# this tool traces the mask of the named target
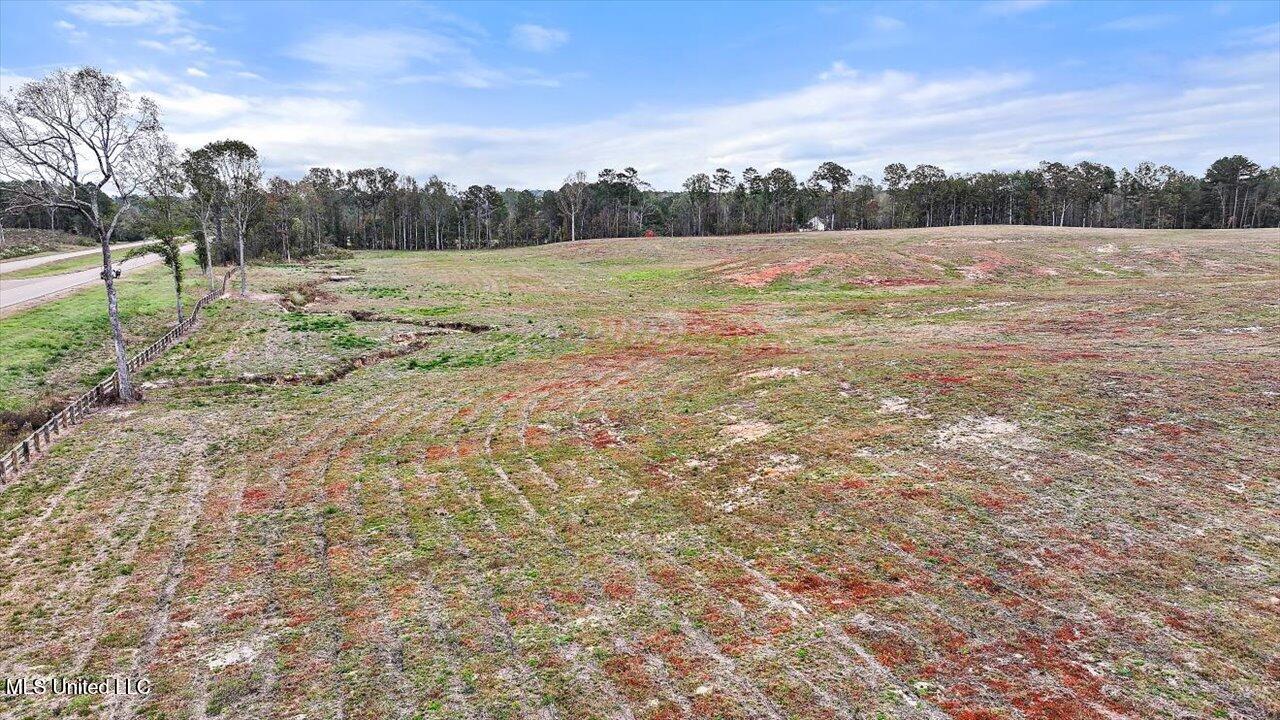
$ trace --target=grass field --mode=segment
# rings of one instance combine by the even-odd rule
[[[104,289],[100,283],[28,310],[0,317],[0,411],[11,411],[46,402],[63,401],[87,390],[114,369]],[[137,350],[161,335],[176,321],[172,275],[167,268],[159,265],[137,270],[117,285],[120,310],[127,343]],[[184,303],[188,306],[208,291],[207,282],[192,258],[187,260]]]
[[[368,253],[322,266],[254,268],[250,297],[221,302],[193,335],[145,371],[146,402],[99,412],[0,493],[0,675],[143,675],[155,684],[151,696],[0,699],[12,717],[333,718],[1259,718],[1280,714],[1280,234],[1276,230],[1191,232],[979,227],[763,237],[609,240],[479,253]]]
[[[102,258],[97,253],[89,255],[63,259],[5,273],[0,273],[0,279],[11,280],[39,277],[44,277],[74,272],[96,267],[102,267]],[[113,262],[119,262],[125,251],[119,251],[113,258]]]

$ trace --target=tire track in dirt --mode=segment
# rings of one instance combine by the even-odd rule
[[[38,532],[47,532],[50,519],[70,494],[81,487],[85,476],[89,469],[101,460],[91,453],[77,468],[68,482],[64,483],[59,491],[51,496],[39,515],[25,522],[25,529],[12,540],[2,556],[7,564],[4,575],[9,576],[17,575],[12,570],[12,562],[19,556],[27,552],[29,545],[34,542]],[[55,476],[58,470],[54,470]]]
[[[736,678],[736,669],[730,665],[732,661],[717,650],[715,654],[710,651],[716,648],[714,641],[708,636],[703,634],[691,637],[696,648],[715,661],[723,672],[726,668]],[[824,698],[834,711],[847,713],[851,707],[847,702],[839,700],[828,691],[811,683],[793,668],[787,667],[787,674],[802,685],[808,685],[819,697]],[[749,688],[741,679],[729,680],[728,685],[737,689],[737,696],[740,701],[749,700],[760,704],[760,697],[768,697],[757,688],[754,693]],[[901,691],[905,690],[909,699],[918,702],[913,691],[901,681],[895,681],[894,686]],[[614,463],[610,462],[617,470],[617,479],[625,481],[626,473]],[[715,592],[704,582],[695,582],[695,586],[699,587],[705,592]],[[852,661],[841,648],[833,646],[845,661]],[[869,654],[858,659],[865,665],[868,657],[875,663],[872,668],[879,665]],[[576,408],[580,411],[588,404],[588,398],[583,398]],[[692,623],[685,616],[682,626],[693,627]],[[774,711],[782,712],[775,706]]]
[[[186,564],[179,587],[197,586],[196,600],[187,604],[183,594],[178,594],[175,601],[181,604],[178,612],[189,618],[165,641],[178,657],[160,656],[152,665],[153,677],[185,673],[174,685],[185,682],[188,687],[184,704],[193,718],[204,720],[208,703],[208,667],[204,659],[209,652],[205,638],[197,633],[202,629],[214,626],[218,610],[228,598],[216,589],[226,587],[233,569],[230,559],[233,555],[235,546],[244,541],[241,532],[241,513],[248,488],[248,469],[240,466],[241,471],[232,471],[223,465],[221,475],[234,478],[226,481],[226,511],[210,507],[207,498],[205,511],[214,516],[204,520],[196,530],[196,538],[190,553],[193,561]],[[178,698],[154,698],[158,712],[177,712]],[[148,712],[152,708],[149,702],[140,712]],[[203,571],[208,566],[216,569]],[[193,631],[189,638],[187,630]]]
[[[391,600],[381,612],[388,628],[394,628],[399,658],[398,670],[404,682],[399,713],[402,718],[423,713],[422,697],[425,690],[428,698],[443,690],[448,711],[455,717],[474,718],[479,717],[464,701],[465,690],[455,656],[460,652],[459,639],[445,624],[443,595],[417,561],[412,560],[423,539],[417,533],[405,499],[409,494],[398,470],[402,463],[398,460],[380,468],[382,498],[390,504],[387,515],[392,520],[389,532],[399,547],[388,553],[405,582],[395,589]],[[426,436],[432,437],[462,409],[455,393],[434,398],[427,408],[399,425],[407,438],[420,434],[423,420],[436,416]],[[409,675],[422,672],[438,663],[445,668],[447,678],[443,688],[413,688]],[[421,468],[415,461],[404,465],[413,472],[416,484],[421,482]],[[412,603],[402,597],[405,586],[412,586]],[[425,644],[415,629],[421,625],[428,629]]]
[[[113,579],[107,586],[105,593],[88,614],[89,626],[87,637],[78,644],[71,670],[72,675],[82,675],[88,667],[93,654],[102,640],[102,630],[106,622],[106,613],[118,595],[130,581],[130,576],[122,574]],[[143,506],[141,521],[117,562],[127,567],[131,567],[160,512],[166,492],[152,492],[148,494],[149,501]],[[160,464],[163,469],[152,478],[167,477],[176,477],[177,458],[175,453],[169,457],[169,462]],[[116,515],[123,520],[112,524],[110,536],[114,538],[131,513],[127,511]],[[108,560],[113,553],[109,549],[98,552],[95,557],[101,561],[95,564],[95,568]],[[87,573],[78,573],[73,582],[77,586],[86,582]]]
[[[413,712],[412,693],[404,662],[405,650],[401,634],[392,630],[396,626],[386,585],[377,568],[381,564],[375,556],[375,550],[382,550],[381,533],[372,535],[364,530],[370,520],[380,523],[383,516],[371,517],[369,513],[378,510],[386,498],[398,498],[380,484],[386,474],[379,469],[368,470],[365,460],[372,452],[366,441],[350,452],[344,450],[331,470],[337,476],[325,486],[346,485],[346,489],[331,492],[329,506],[343,509],[327,522],[333,537],[330,556],[339,555],[342,572],[334,579],[344,620],[341,659],[343,665],[363,669],[348,685],[354,689],[347,699],[353,717],[406,717]],[[388,515],[399,517],[403,511],[394,507]],[[380,434],[371,432],[366,438],[371,441]],[[375,489],[365,488],[376,479]],[[345,533],[341,526],[351,526]],[[372,476],[366,481],[366,471]]]
[[[463,652],[460,639],[447,624],[444,594],[432,579],[432,571],[420,568],[416,561],[411,568],[405,571],[406,579],[413,584],[414,605],[398,624],[399,634],[404,645],[409,670],[425,674],[438,663],[443,667],[446,677],[439,691],[444,695],[444,708],[451,716],[471,719],[485,717],[466,700],[466,691],[457,657]],[[393,530],[411,552],[425,541],[417,532],[406,502],[409,492],[392,468],[385,471],[399,518]],[[407,706],[416,712],[422,709],[420,701],[416,697],[425,691],[427,698],[435,695],[437,688],[419,688],[412,705]],[[419,640],[415,628],[426,626],[430,647],[418,647],[426,644]]]
[[[620,553],[613,556],[613,560],[626,570],[635,583],[639,594],[644,597],[648,607],[664,625],[676,627],[681,635],[689,642],[696,653],[712,662],[717,685],[722,686],[737,705],[750,713],[749,717],[783,720],[787,717],[781,708],[749,678],[740,674],[734,661],[723,653],[711,638],[682,613],[671,609],[666,601],[660,600],[664,595],[660,588],[632,558]]]
[[[566,542],[510,476],[494,455],[491,439],[496,425],[496,420],[486,438],[485,448],[490,467],[500,484],[520,505],[523,515],[551,546],[550,552],[563,557],[571,567],[586,571],[589,566]],[[632,720],[635,716],[624,695],[593,659],[588,650],[572,640],[562,654],[579,680],[590,682],[594,690],[603,694],[614,708],[611,717]],[[613,368],[606,368],[584,381],[586,392],[581,393],[571,415],[578,416],[594,396],[625,381],[630,375]],[[525,455],[523,459],[545,490],[558,497],[563,487],[539,465],[533,457]],[[606,606],[606,601],[601,584],[596,578],[584,573],[580,584],[588,590],[588,608]],[[522,408],[517,429],[521,451],[528,449],[521,426],[527,427],[528,420],[547,393],[536,393],[532,403],[527,402]],[[560,602],[544,590],[539,597],[553,621],[564,627],[568,619],[555,608]],[[621,637],[613,636],[610,641],[615,645],[626,643]]]
[[[780,598],[785,605],[797,609],[801,617],[817,619],[816,625],[824,631],[824,637],[829,637],[840,647],[851,655],[844,656],[852,665],[856,657],[856,664],[864,668],[865,676],[873,681],[873,689],[886,686],[894,688],[907,702],[913,716],[918,709],[919,716],[935,720],[946,720],[947,715],[927,700],[919,696],[911,686],[898,677],[869,651],[851,638],[840,624],[829,619],[821,619],[804,599],[783,588],[736,553],[721,547],[715,549],[721,556],[731,560],[776,598]]]
[[[720,652],[714,641],[698,630],[688,618],[681,615],[683,631],[689,636],[697,652],[714,663],[720,670],[726,686],[732,690],[736,702],[754,713],[764,712],[771,717],[782,717],[782,711],[754,684],[737,673],[732,660]],[[586,392],[581,393],[573,406],[573,415],[581,415],[596,396],[620,383],[591,382]],[[681,694],[675,691],[665,670],[665,663],[659,656],[650,654],[645,662],[650,666],[658,666],[660,677],[665,675],[664,684],[671,695],[680,698],[677,707],[691,707]],[[512,493],[518,493],[525,516],[546,528],[551,540],[560,541],[519,489],[511,488]],[[616,479],[628,483],[626,472],[597,448],[594,456],[597,462],[613,469]],[[610,370],[620,378],[625,375],[628,379],[634,376],[637,369],[643,371],[658,363],[652,359],[632,365],[626,373]],[[650,608],[670,616],[661,606],[653,604],[656,597],[652,592],[641,592]],[[631,647],[631,642],[615,636],[614,646]],[[579,431],[584,446],[592,447],[588,437]],[[564,551],[570,553],[576,563],[583,564],[561,541]],[[504,473],[499,473],[505,485],[513,485]],[[539,474],[546,475],[531,457],[530,459]],[[597,377],[602,378],[610,373],[606,373]]]
[[[141,678],[143,669],[149,665],[159,641],[168,630],[174,594],[181,579],[191,544],[194,525],[201,512],[210,484],[210,475],[199,454],[194,452],[195,458],[191,465],[192,487],[189,491],[185,505],[178,521],[179,525],[159,596],[147,622],[147,631],[140,647],[134,656],[128,676],[132,678]],[[133,717],[141,696],[135,695],[115,695],[109,703],[109,720],[121,717]]]
[[[586,568],[587,564],[572,550],[546,521],[524,493],[516,485],[498,462],[491,460],[492,468],[500,483],[516,501],[522,511],[522,515],[543,534],[544,538],[552,544],[552,552],[563,555],[576,567]],[[593,397],[601,393],[607,386],[617,386],[617,381],[611,384],[599,382],[611,372],[620,379],[623,375],[615,370],[597,375],[594,382],[588,383],[590,389],[580,395],[573,409],[575,415],[581,414],[590,403]],[[668,694],[675,698],[678,707],[691,707],[681,694],[675,691],[665,670],[665,664],[656,655],[650,655],[648,665],[658,665]],[[697,649],[706,656],[722,666],[729,659],[719,653],[708,639],[708,643],[699,644]],[[596,607],[606,606],[598,581],[593,581],[594,588],[590,599]],[[624,639],[615,635],[612,642],[617,647],[631,647],[630,643]],[[526,458],[539,475],[547,476],[532,458]],[[769,707],[758,699],[765,696],[760,692],[755,699],[757,707]],[[621,701],[621,693],[614,689],[615,696]],[[745,683],[735,683],[739,688]],[[560,487],[553,481],[553,487]]]
[[[491,589],[487,589],[486,580],[476,571],[474,558],[485,556],[492,545],[488,544],[472,549],[457,531],[442,528],[442,533],[448,537],[455,557],[460,558],[465,586],[483,586],[481,611],[487,614],[496,633],[495,638],[510,662],[505,663],[508,669],[499,674],[512,674],[522,679],[516,691],[524,693],[518,688],[531,683],[537,684],[537,676],[528,672],[526,662],[508,622]],[[491,537],[502,537],[496,523],[479,495],[480,489],[471,483],[466,471],[458,465],[467,462],[470,441],[465,440],[465,425],[462,433],[456,437],[448,458],[436,458],[454,466],[451,475],[454,484],[458,485],[466,503],[475,512]],[[473,405],[467,408],[468,421],[473,422],[488,413],[495,413],[496,417],[487,427],[480,445],[487,456],[492,454],[501,418],[511,409],[509,405]],[[429,434],[438,440],[441,426],[454,418],[450,417],[432,427]],[[554,705],[539,709],[540,713],[559,714]],[[535,705],[530,697],[524,696],[521,705],[527,709]],[[522,498],[525,513],[533,510],[527,498]],[[517,443],[524,436],[521,432],[516,432]],[[445,605],[442,599],[435,602],[436,607]],[[546,695],[540,689],[535,695]],[[419,466],[415,473],[424,473]],[[491,402],[494,398],[490,395],[486,400]]]
[[[659,550],[659,556],[667,567],[675,567],[688,578],[697,591],[708,598],[706,605],[717,610],[725,608],[740,622],[745,623],[756,639],[770,636],[768,623],[748,612],[741,603],[717,590],[713,582],[702,572],[679,558],[655,539],[642,543],[642,547]],[[838,695],[839,689],[828,689],[812,681],[804,671],[793,666],[788,659],[782,670],[792,681],[805,686],[813,693],[818,703],[838,717],[850,717],[857,714],[857,709],[847,700]],[[767,661],[780,661],[793,655],[782,652],[770,642],[750,653]],[[855,665],[850,657],[838,652],[834,665],[844,682],[855,682],[849,672]],[[808,627],[794,634],[801,637],[825,637],[825,633],[814,633],[815,627]],[[823,658],[816,657],[807,669],[811,674]],[[806,644],[828,644],[819,639]],[[686,603],[689,599],[682,594],[681,601]],[[784,601],[783,606],[790,608]],[[852,689],[852,685],[844,689]]]
[[[472,552],[457,531],[453,530],[449,534],[448,540],[456,556],[461,559],[460,564],[467,587],[477,594],[501,645],[501,650],[512,660],[505,671],[519,680],[514,689],[527,713],[531,707],[535,716],[540,720],[555,720],[564,714],[548,702],[546,690],[538,676],[529,669],[529,662],[516,639],[508,619],[497,602],[491,585],[477,567]],[[488,514],[478,491],[462,470],[451,474],[454,482],[459,485],[464,500],[481,519],[482,524],[491,536],[499,534],[493,520]],[[541,703],[533,698],[544,698]]]
[[[279,442],[287,449],[271,453],[269,449],[243,456],[246,480],[252,475],[262,479],[245,483],[235,520],[238,533],[223,576],[237,584],[248,581],[241,589],[219,594],[220,604],[227,606],[222,615],[241,630],[230,637],[220,632],[218,646],[196,654],[193,714],[202,717],[209,702],[211,689],[218,697],[219,712],[233,708],[235,712],[259,716],[268,712],[267,708],[286,701],[282,692],[290,678],[286,664],[290,655],[281,652],[281,632],[305,639],[307,629],[296,630],[286,612],[295,594],[282,570],[297,557],[285,554],[292,536],[286,532],[290,525],[300,527],[299,511],[292,500],[289,474],[302,475],[331,454],[315,457],[317,450],[353,432],[350,417],[366,417],[381,404],[380,399],[363,396],[358,404],[350,403],[295,419],[295,431],[303,434],[306,420],[320,421],[302,444],[291,446],[282,438]],[[260,679],[248,695],[235,691],[241,673]]]
[[[349,428],[327,452],[318,470],[309,476],[299,476],[296,491],[304,502],[302,506],[313,542],[310,563],[316,570],[316,577],[308,578],[317,590],[319,613],[310,621],[320,623],[319,634],[323,641],[318,648],[321,663],[333,677],[324,694],[331,698],[328,702],[330,716],[342,720],[355,714],[361,715],[366,708],[351,696],[351,684],[344,682],[340,674],[349,646],[341,620],[345,615],[339,608],[338,589],[334,571],[335,544],[326,519],[327,509],[334,506],[328,479],[335,463],[357,454],[364,445],[377,435],[383,422],[390,416],[401,418],[410,402],[410,398],[402,397],[398,404],[385,406],[358,429]],[[321,491],[329,502],[323,509],[317,506],[321,498]]]

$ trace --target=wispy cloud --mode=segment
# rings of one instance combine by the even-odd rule
[[[87,33],[79,28],[73,23],[63,20],[59,20],[54,22],[54,26],[69,42],[79,42],[87,39]]]
[[[1020,14],[1041,8],[1049,4],[1049,0],[995,0],[981,4],[982,10],[989,14],[1007,16]]]
[[[112,27],[133,28],[150,31],[155,36],[136,40],[138,46],[165,53],[210,53],[214,49],[196,34],[204,28],[188,17],[185,11],[180,5],[162,0],[143,0],[135,2],[76,2],[66,6],[66,11],[85,23]],[[59,21],[58,27],[76,33],[85,34],[70,22]]]
[[[510,41],[516,47],[534,52],[547,52],[555,49],[569,41],[569,33],[565,30],[534,24],[520,24],[512,28]]]
[[[1234,46],[1280,46],[1280,22],[1252,28],[1247,28],[1235,31],[1228,40],[1228,44]]]
[[[213,51],[212,47],[194,35],[186,34],[167,38],[163,40],[151,39],[144,39],[137,41],[138,46],[166,53],[186,52],[191,53],[209,53]]]
[[[833,62],[829,68],[818,75],[818,79],[822,81],[828,81],[856,76],[857,70],[850,68],[844,61],[838,60]]]
[[[175,3],[162,0],[142,0],[134,2],[74,2],[65,7],[68,12],[86,22],[114,26],[146,26],[162,33],[177,33],[186,29],[187,23],[183,9]]]
[[[385,164],[419,176],[435,172],[459,182],[480,181],[517,186],[551,186],[569,169],[632,164],[659,187],[676,187],[687,175],[713,167],[785,167],[804,172],[831,158],[857,171],[876,175],[887,162],[936,163],[953,172],[1030,166],[1043,159],[1092,159],[1119,165],[1152,158],[1195,170],[1227,151],[1267,158],[1280,155],[1274,124],[1280,112],[1280,78],[1260,60],[1251,65],[1259,76],[1213,78],[1196,73],[1193,86],[1179,93],[1155,86],[1119,85],[1069,92],[1040,91],[1031,74],[976,72],[929,76],[895,71],[860,73],[838,61],[811,84],[756,100],[663,111],[629,112],[591,121],[538,126],[435,124],[389,124],[377,121],[359,104],[318,97],[290,97],[286,114],[275,96],[230,98],[175,82],[156,99],[175,118],[171,127],[180,141],[192,145],[223,136],[241,137],[259,147],[274,172],[297,176],[316,163],[348,168]]]
[[[893,17],[882,15],[877,15],[872,17],[870,24],[873,29],[880,32],[893,32],[905,28],[906,24],[902,21]]]
[[[560,79],[547,76],[535,70],[528,68],[501,69],[479,65],[470,65],[429,73],[403,75],[392,80],[396,85],[429,84],[436,84],[475,89],[489,89],[514,86],[559,87],[562,83]]]
[[[1103,23],[1098,27],[1103,30],[1124,31],[1142,31],[1156,29],[1169,25],[1177,19],[1173,14],[1142,14],[1119,18]]]
[[[396,29],[353,32],[327,32],[291,46],[287,52],[290,56],[313,63],[335,74],[358,76],[362,79],[384,78],[395,84],[440,84],[473,89],[486,89],[519,85],[553,87],[560,85],[560,79],[548,77],[532,68],[492,66],[477,59],[472,51],[472,43],[468,38],[424,29]]]
[[[295,44],[286,51],[288,55],[313,63],[333,71],[387,74],[403,71],[414,61],[439,62],[447,58],[466,54],[465,48],[451,37],[425,30],[368,30],[364,31],[335,31],[322,33]]]
[[[188,67],[185,72],[189,76],[199,78],[208,78],[208,73],[198,68],[194,67]]]

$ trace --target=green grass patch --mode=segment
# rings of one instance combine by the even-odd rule
[[[294,312],[286,316],[287,328],[293,332],[332,332],[346,329],[352,323],[347,318],[336,315],[298,313]]]
[[[472,352],[447,352],[441,353],[431,358],[423,359],[412,358],[405,363],[406,369],[427,371],[472,368],[498,364],[516,356],[517,352],[516,348],[511,346],[501,346]]]
[[[687,275],[684,270],[665,268],[654,268],[652,269],[635,270],[616,274],[613,279],[617,282],[627,284],[639,284],[643,285],[664,282],[679,281]]]
[[[406,297],[405,289],[399,287],[385,286],[362,286],[350,289],[352,293],[375,298],[399,298]]]
[[[395,309],[394,314],[407,317],[437,317],[452,314],[463,311],[465,308],[458,305],[444,305],[446,306],[424,307],[403,307]]]
[[[102,266],[102,260],[101,255],[97,253],[90,254],[46,263],[31,267],[4,273],[0,278],[8,280],[51,276],[81,271]],[[127,250],[115,250],[113,254],[113,264],[120,261]]]
[[[104,287],[96,283],[70,295],[0,319],[0,410],[18,410],[46,396],[64,396],[87,390],[95,382],[110,373],[114,362],[109,340],[110,334]],[[120,314],[131,354],[165,332],[176,320],[172,278],[167,268],[154,266],[130,273],[117,286]],[[187,308],[206,290],[193,259],[189,259],[184,301]]]
[[[343,334],[335,336],[332,340],[332,344],[337,348],[344,349],[369,349],[377,346],[378,342],[371,338],[350,334]]]

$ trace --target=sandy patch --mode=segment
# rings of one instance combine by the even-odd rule
[[[766,422],[758,420],[746,420],[721,428],[721,434],[729,438],[729,444],[732,445],[750,442],[760,439],[770,434],[776,427]]]
[[[967,416],[942,429],[934,443],[936,447],[952,449],[966,446],[997,447],[1019,449],[1033,449],[1040,441],[1024,433],[1019,423],[994,416]]]
[[[906,398],[894,396],[881,399],[879,406],[879,412],[883,414],[892,414],[905,413],[909,411],[910,407]]]
[[[232,646],[229,650],[216,654],[208,663],[209,670],[216,672],[230,666],[254,660],[261,652],[265,644],[265,637],[257,637],[250,641]]]
[[[746,379],[766,379],[793,378],[808,374],[810,372],[794,367],[773,367],[767,369],[744,373],[739,376]]]
[[[725,513],[732,513],[741,508],[755,506],[765,502],[765,497],[756,484],[763,480],[776,481],[790,476],[801,470],[803,466],[797,454],[771,454],[759,468],[747,478],[745,483],[732,488],[727,492],[728,498],[713,506]]]

